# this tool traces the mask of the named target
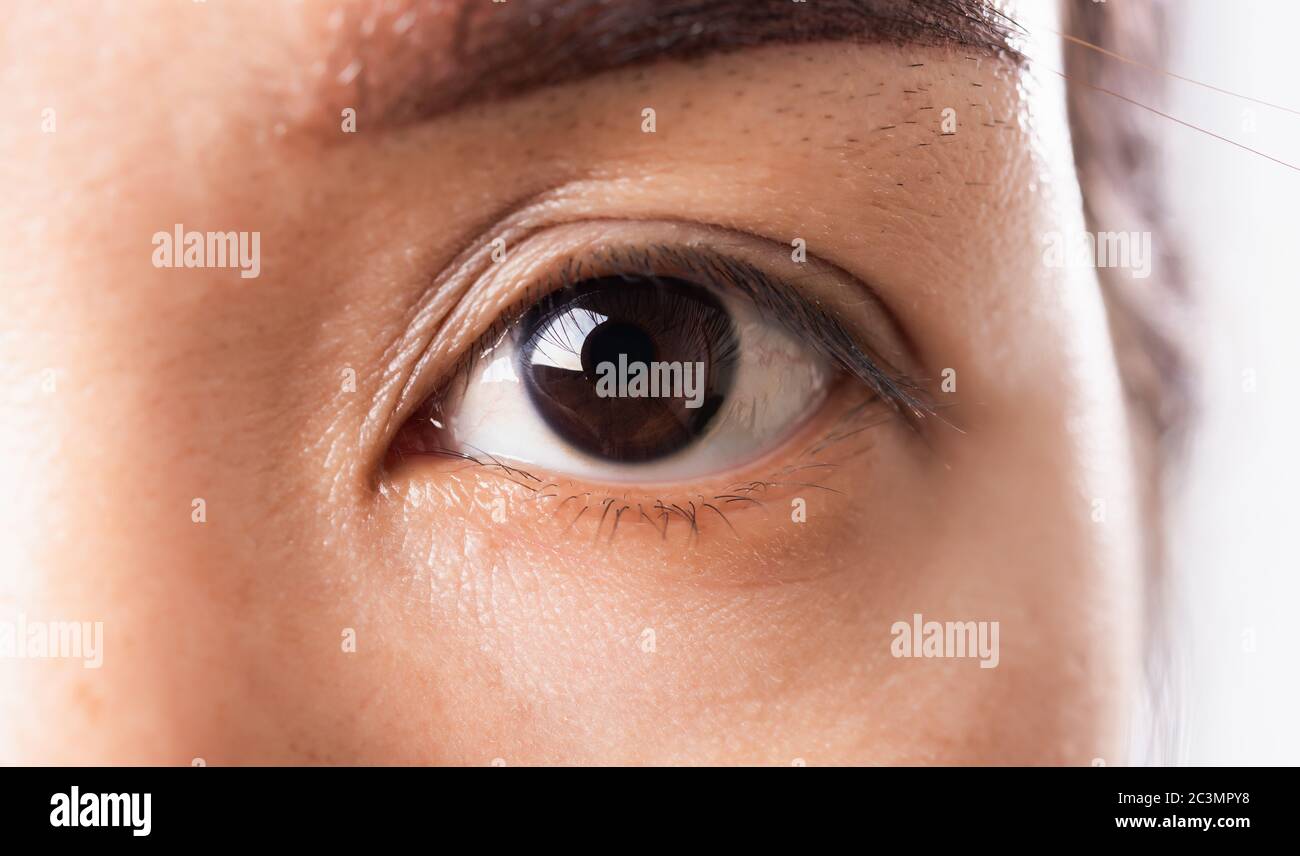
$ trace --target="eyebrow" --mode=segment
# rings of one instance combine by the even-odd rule
[[[1011,42],[1019,27],[987,0],[580,0],[367,0],[336,5],[321,22],[323,41],[331,46],[320,73],[312,106],[337,117],[339,108],[352,106],[370,127],[396,127],[423,122],[470,104],[502,100],[545,87],[664,59],[691,59],[763,45],[826,42],[944,45],[1020,60]]]

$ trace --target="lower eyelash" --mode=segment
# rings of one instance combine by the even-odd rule
[[[569,517],[561,532],[568,533],[585,518],[598,520],[592,541],[610,543],[628,520],[638,525],[651,525],[665,541],[672,523],[679,520],[686,525],[689,543],[700,537],[707,527],[701,525],[712,514],[736,537],[740,537],[727,512],[734,506],[765,506],[766,492],[773,489],[818,489],[840,494],[836,489],[807,480],[791,481],[789,477],[802,470],[817,470],[827,474],[840,464],[825,463],[787,468],[764,479],[737,483],[714,495],[698,494],[691,499],[672,502],[663,498],[632,501],[625,497],[602,495],[597,491],[569,492],[553,491],[561,483],[544,481],[521,469],[499,462],[485,462],[465,453],[447,452],[451,456],[462,459],[486,470],[496,470],[519,487],[532,492],[534,501],[555,500],[551,518]]]
[[[439,448],[431,453],[457,460],[509,482],[530,494],[526,501],[547,505],[549,516],[567,535],[586,521],[596,520],[592,543],[611,544],[620,531],[626,532],[629,526],[651,526],[666,541],[672,528],[683,529],[688,546],[718,527],[707,525],[716,519],[734,538],[741,536],[730,516],[748,507],[762,508],[800,490],[816,490],[843,496],[843,491],[822,483],[836,474],[847,461],[870,449],[871,443],[845,451],[844,446],[862,438],[866,430],[891,422],[892,411],[873,395],[850,408],[836,420],[830,429],[798,453],[799,463],[786,466],[762,479],[738,481],[712,494],[698,493],[684,497],[644,497],[633,499],[610,492],[568,489],[564,483],[546,480],[518,466],[486,454]],[[832,448],[844,452],[835,462],[810,460]]]

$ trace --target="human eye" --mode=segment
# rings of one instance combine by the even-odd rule
[[[788,328],[762,317],[751,304],[713,285],[679,277],[631,272],[583,278],[541,298],[480,353],[457,398],[442,403],[443,422],[452,448],[603,481],[670,482],[711,474],[760,455],[787,435],[824,398],[830,375],[826,359],[800,342]],[[649,271],[651,259],[629,260],[627,271]]]
[[[618,507],[656,507],[699,503],[712,507],[755,501],[755,490],[778,486],[770,474],[829,466],[816,452],[888,419],[911,423],[928,410],[918,383],[898,368],[904,350],[883,312],[871,310],[847,275],[819,262],[793,261],[788,249],[754,236],[677,224],[610,224],[585,223],[577,240],[551,239],[545,250],[525,250],[515,268],[495,271],[514,295],[475,337],[397,434],[389,461],[397,468],[428,457],[488,467],[552,500],[581,486],[627,500]],[[868,317],[862,326],[841,320],[855,311]],[[725,493],[728,477],[745,487]],[[663,496],[683,498],[666,505]]]

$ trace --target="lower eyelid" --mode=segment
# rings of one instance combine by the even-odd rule
[[[649,547],[662,542],[671,555],[686,545],[736,546],[751,542],[755,535],[790,521],[791,500],[800,497],[833,506],[847,501],[854,469],[864,466],[863,454],[876,446],[874,432],[898,427],[883,403],[846,384],[838,384],[822,412],[773,456],[741,470],[696,485],[660,486],[600,485],[473,454],[453,454],[398,463],[385,492],[397,497],[431,507],[459,510],[468,517],[467,524],[507,533],[523,528],[545,539],[561,539],[599,546],[617,542]]]

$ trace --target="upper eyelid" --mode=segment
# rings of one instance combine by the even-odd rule
[[[650,243],[641,247],[617,247],[592,254],[586,259],[568,258],[564,265],[532,283],[506,307],[456,361],[429,398],[435,399],[450,388],[453,379],[467,377],[479,356],[509,334],[528,308],[544,297],[595,276],[697,276],[712,285],[738,291],[765,315],[801,334],[811,334],[813,344],[835,364],[855,376],[915,427],[920,419],[935,412],[920,383],[876,355],[871,347],[840,324],[835,314],[780,276],[774,275],[753,264],[707,247]]]
[[[464,296],[492,265],[491,254],[492,242],[498,238],[513,243],[526,240],[537,232],[557,223],[546,223],[546,211],[563,203],[569,197],[582,192],[587,183],[585,178],[550,185],[509,201],[468,231],[474,238],[462,244],[409,308],[405,332],[386,349],[385,358],[400,374],[386,377],[384,384],[396,390],[386,420],[380,428],[380,434],[390,440],[412,409],[420,404],[427,395],[418,395],[421,367],[429,356],[430,347],[437,339],[441,324]],[[439,314],[438,305],[445,300],[450,307]],[[404,353],[416,354],[408,361],[401,358]]]
[[[708,251],[702,257],[714,272],[721,266],[743,274],[729,277],[731,286],[754,284],[759,287],[757,292],[749,295],[760,309],[770,309],[779,321],[789,324],[788,310],[796,310],[818,335],[814,342],[824,348],[823,354],[857,377],[885,400],[904,411],[904,415],[918,419],[933,412],[933,408],[921,392],[921,384],[884,360],[867,342],[849,332],[840,322],[838,317],[790,283],[789,276],[774,276],[762,268],[741,260]],[[765,305],[771,301],[779,302],[777,306]],[[897,328],[897,321],[890,321]]]

